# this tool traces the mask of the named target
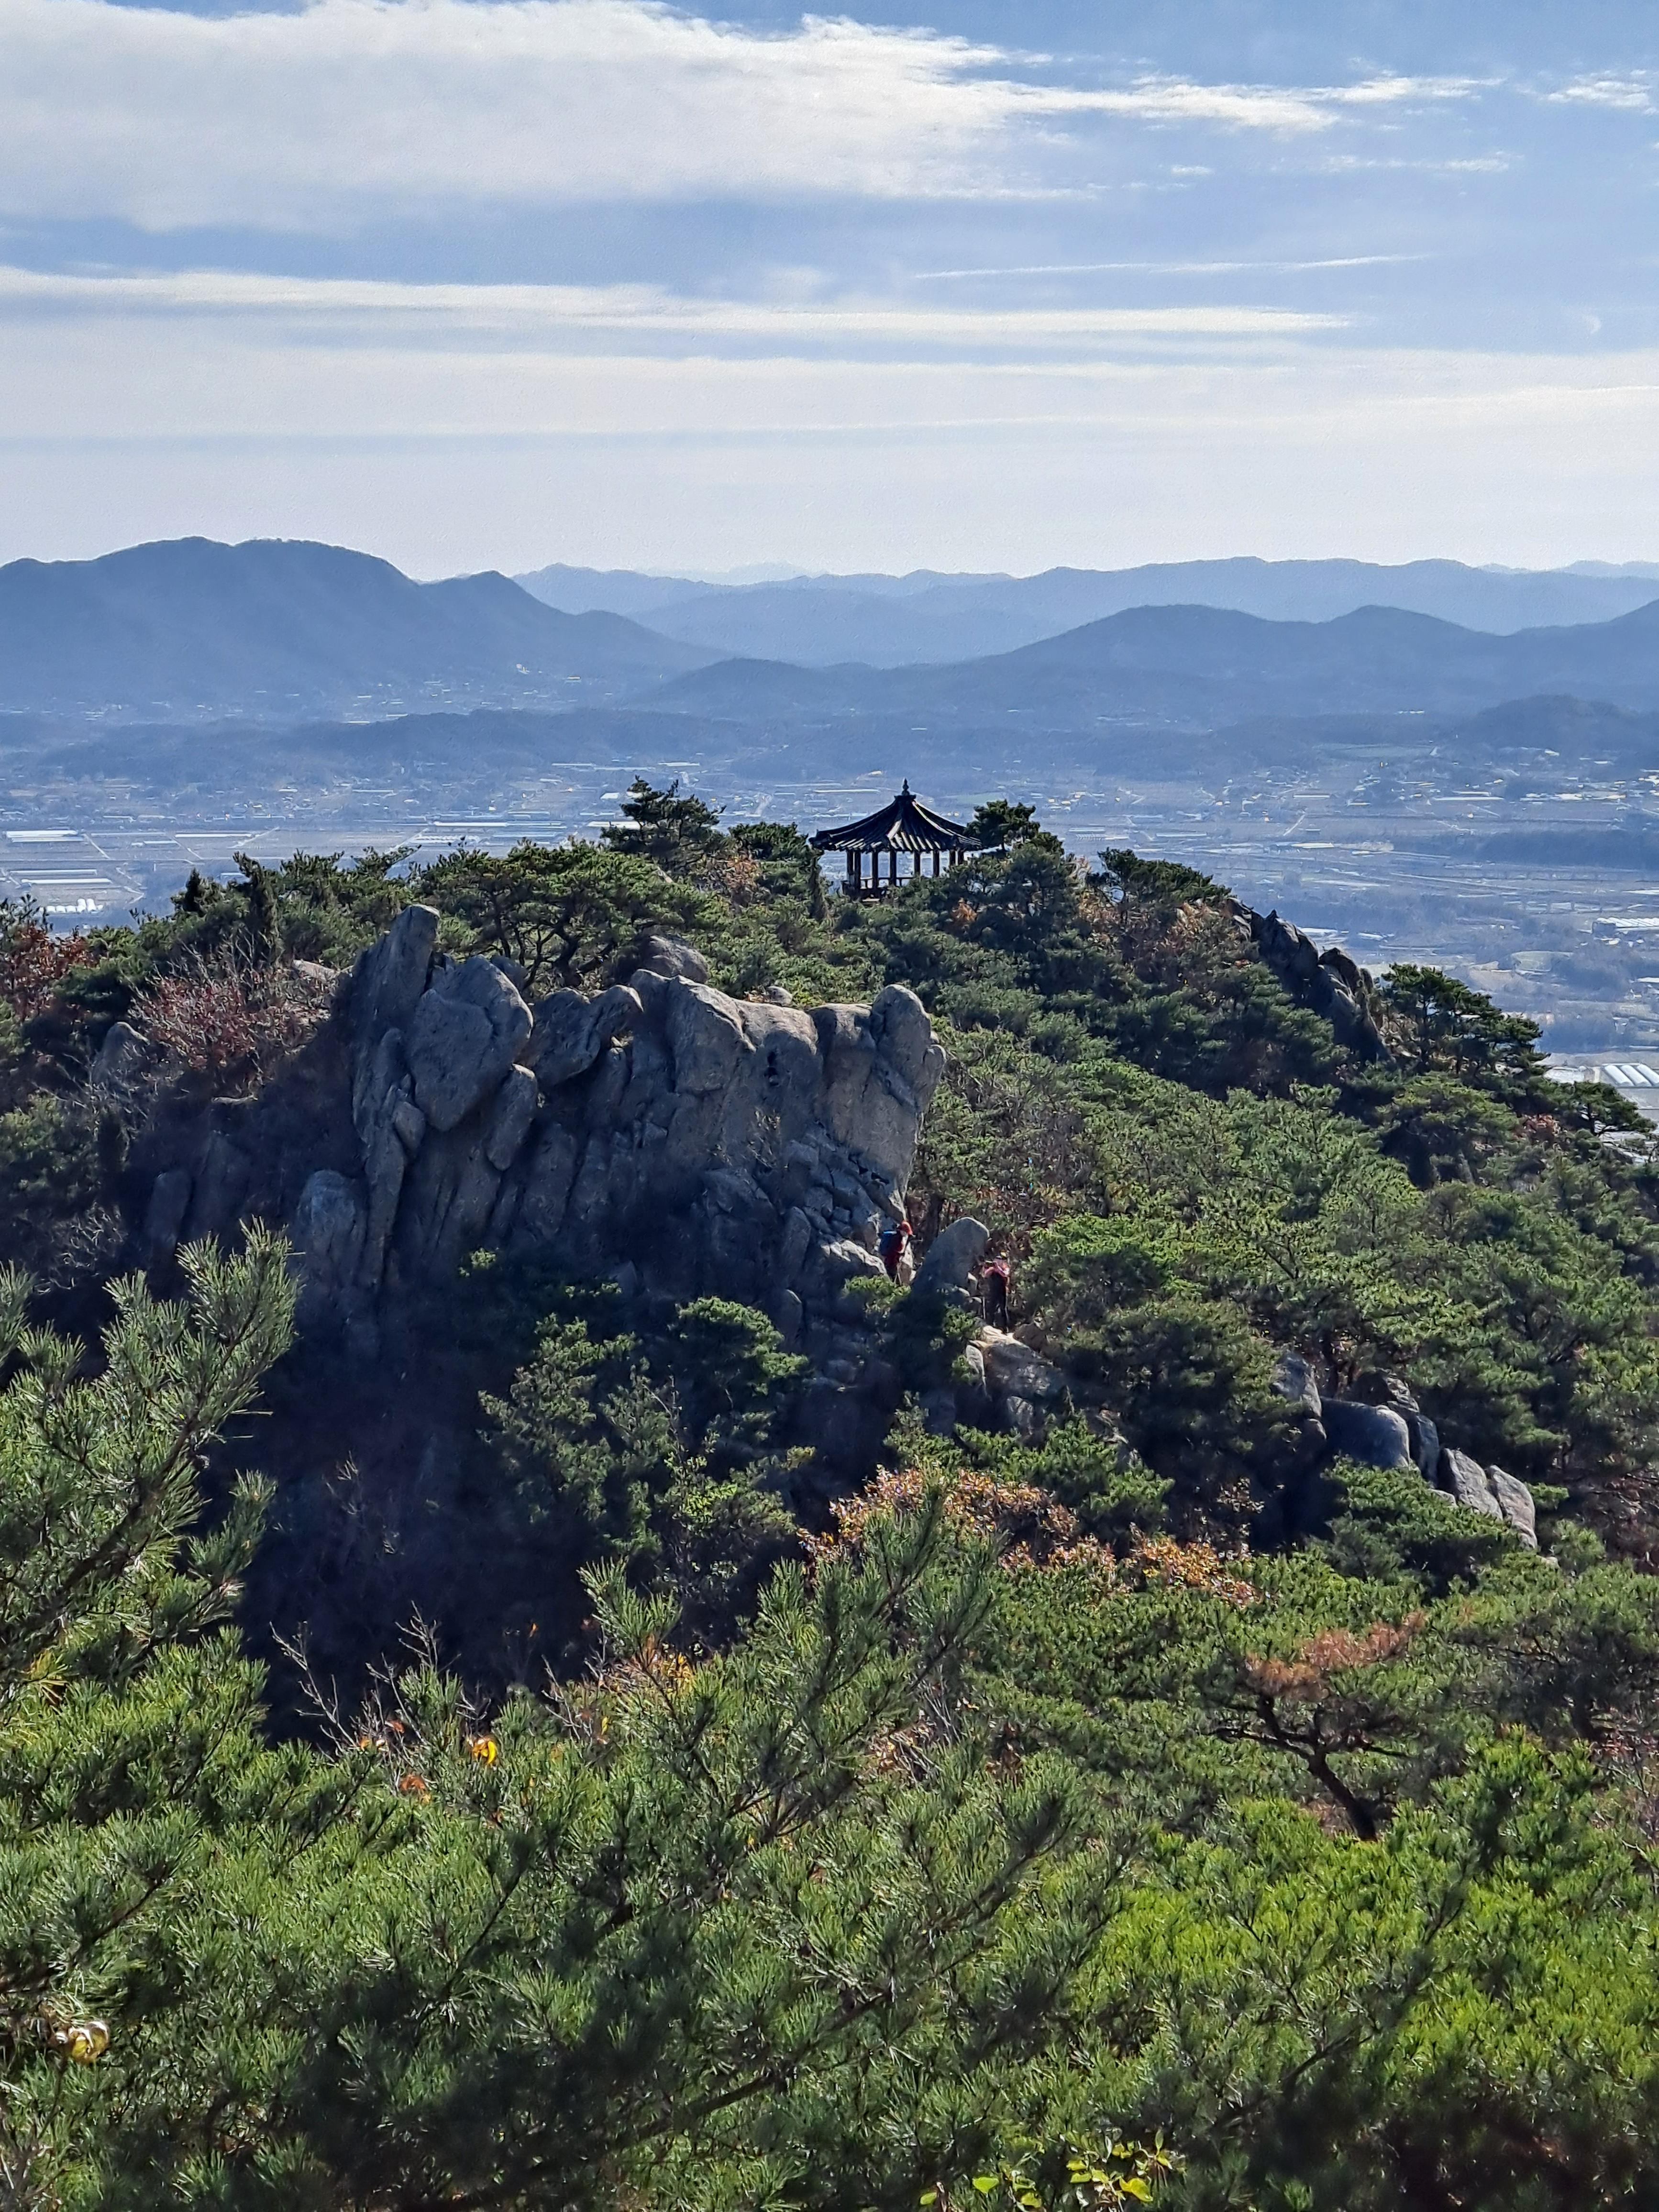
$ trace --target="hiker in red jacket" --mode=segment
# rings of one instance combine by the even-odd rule
[[[980,1270],[980,1279],[982,1316],[987,1326],[1006,1332],[1008,1328],[1011,1270],[1006,1258],[996,1257],[985,1260]]]

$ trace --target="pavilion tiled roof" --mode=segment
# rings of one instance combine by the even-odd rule
[[[880,810],[858,821],[817,833],[811,841],[816,849],[837,851],[892,850],[913,853],[942,851],[969,846],[973,842],[966,825],[951,821],[926,805],[911,793],[907,780],[900,794]]]

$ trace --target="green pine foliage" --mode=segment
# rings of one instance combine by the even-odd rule
[[[0,1260],[32,1262],[60,1313],[72,1247],[91,1348],[45,1326],[21,1272],[0,1273],[0,2196],[17,2208],[696,2212],[783,2203],[814,2212],[1097,2212],[1154,2199],[1174,2212],[1547,2212],[1659,2202],[1659,1187],[1647,1138],[1618,1103],[1547,1083],[1530,1030],[1449,976],[1398,968],[1369,992],[1390,1057],[1361,1065],[1265,966],[1223,889],[1194,871],[1114,851],[1082,868],[1019,803],[981,807],[968,865],[874,902],[830,899],[808,841],[639,781],[602,842],[445,857],[307,855],[185,887],[170,915],[70,939],[25,908],[0,909]],[[1038,1435],[932,1434],[907,1404],[866,1494],[826,1502],[791,1437],[808,1370],[760,1313],[712,1298],[670,1312],[519,1262],[479,1261],[410,1324],[477,1432],[446,1511],[542,1620],[551,1666],[462,1679],[440,1618],[343,1696],[295,1639],[277,1689],[244,1641],[244,1586],[270,1507],[291,1549],[319,1476],[271,1486],[232,1470],[337,1376],[289,1349],[293,1296],[281,1243],[256,1227],[236,1254],[188,1251],[177,1304],[111,1266],[135,1225],[125,1144],[149,1103],[91,1097],[84,1073],[110,1020],[215,978],[276,1002],[293,960],[345,967],[411,897],[441,908],[444,945],[516,962],[530,993],[623,976],[653,930],[691,937],[723,988],[845,1000],[902,981],[923,994],[951,1053],[908,1200],[922,1237],[972,1212],[1014,1262],[1014,1320],[1068,1384]],[[1447,1440],[1534,1485],[1542,1553],[1403,1472],[1330,1465],[1275,1516],[1299,1435],[1271,1375],[1293,1351],[1340,1389],[1404,1374]],[[893,1386],[927,1401],[963,1376],[968,1316],[879,1283],[866,1316]]]

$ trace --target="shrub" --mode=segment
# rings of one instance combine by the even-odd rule
[[[219,1078],[234,1073],[260,1083],[302,1046],[321,1019],[325,1008],[289,967],[254,966],[234,946],[207,957],[195,956],[153,978],[134,1001],[129,1020],[168,1060],[195,1073]]]

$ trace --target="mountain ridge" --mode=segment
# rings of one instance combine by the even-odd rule
[[[815,672],[785,664],[725,660],[665,684],[660,703],[738,720],[789,711],[837,715],[912,713],[950,718],[1021,715],[1051,729],[1080,730],[1127,717],[1200,729],[1251,714],[1478,711],[1525,696],[1571,693],[1636,710],[1659,706],[1659,600],[1605,623],[1535,629],[1502,638],[1393,607],[1365,607],[1324,623],[1270,622],[1235,611],[1196,607],[1138,608],[1012,651],[952,665],[881,671],[852,665]]]
[[[0,705],[10,709],[195,714],[263,702],[273,717],[367,706],[372,711],[454,694],[477,705],[568,697],[570,690],[639,687],[701,664],[708,656],[608,611],[570,616],[546,607],[497,571],[420,584],[376,556],[305,540],[253,539],[234,546],[200,538],[157,541],[77,563],[19,561],[0,568]]]
[[[553,567],[519,577],[526,590],[568,611],[610,605],[673,636],[740,658],[778,659],[818,666],[853,659],[879,666],[947,662],[1011,650],[1140,605],[1207,605],[1273,620],[1328,620],[1369,604],[1386,605],[1503,635],[1526,629],[1609,620],[1653,597],[1659,583],[1632,574],[1485,569],[1437,559],[1389,566],[1340,559],[1277,562],[1239,556],[1099,571],[1059,566],[1027,577],[916,570],[897,577],[852,574],[741,585],[647,577],[639,572]]]

